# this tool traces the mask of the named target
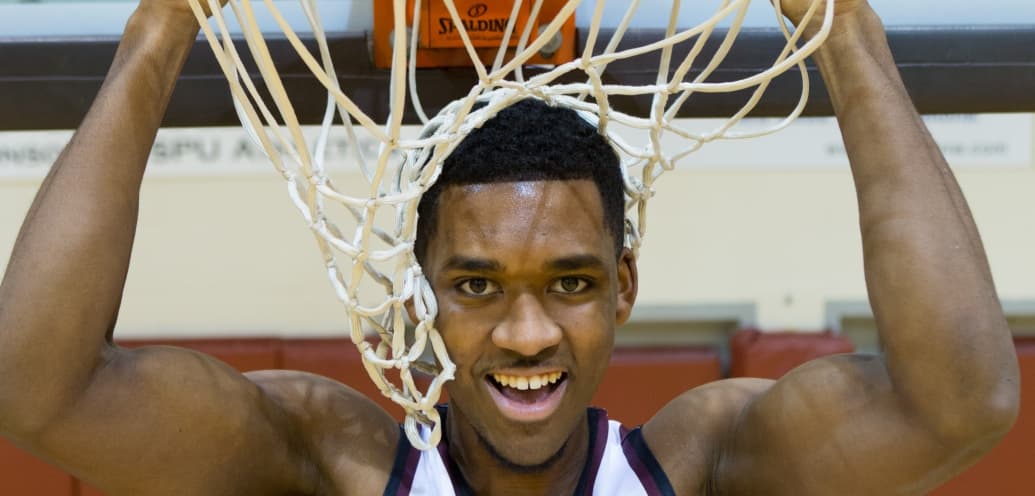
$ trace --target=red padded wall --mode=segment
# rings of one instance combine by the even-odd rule
[[[753,377],[777,379],[794,368],[810,360],[823,356],[854,351],[854,345],[846,338],[829,332],[817,333],[762,332],[750,329],[740,331],[731,338],[731,377]]]
[[[680,394],[696,386],[721,379],[722,372],[719,354],[715,349],[700,347],[667,347],[663,348],[616,348],[612,357],[609,368],[599,389],[593,399],[593,404],[606,409],[610,418],[617,420],[628,426],[640,425],[650,419],[661,407]]]
[[[695,386],[722,378],[718,351],[710,348],[682,348],[618,348],[613,355],[609,370],[593,403],[608,409],[610,417],[631,426],[643,423],[672,398]],[[350,385],[382,404],[394,415],[401,416],[401,411],[377,393],[364,371],[354,346],[346,339],[289,340],[266,339],[205,339],[177,341],[173,344],[208,352],[242,371],[277,368],[302,370],[324,375]],[[1022,372],[1022,415],[1014,429],[999,447],[977,465],[935,492],[934,496],[963,496],[991,494],[998,496],[1018,496],[1032,494],[1028,473],[1035,464],[1035,339],[1018,339],[1017,346]],[[852,351],[846,339],[828,333],[816,335],[743,331],[731,340],[732,369],[736,376],[778,377],[804,361],[823,355]],[[0,496],[104,496],[100,492],[0,440]],[[133,342],[124,345],[136,347],[156,342]]]
[[[281,368],[282,340],[270,338],[230,338],[228,339],[202,339],[162,340],[119,341],[120,345],[131,348],[153,345],[166,345],[170,344],[180,347],[196,350],[213,356],[242,372]]]
[[[75,480],[58,469],[20,450],[4,439],[0,437],[0,495],[21,496],[74,496],[77,484]]]

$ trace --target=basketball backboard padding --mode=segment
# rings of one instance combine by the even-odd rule
[[[1019,112],[1035,109],[1035,26],[1014,26],[889,28],[889,39],[904,78],[918,108],[925,113]],[[0,39],[0,130],[76,128],[100,86],[117,44],[117,39],[70,40],[60,39]],[[164,124],[171,126],[205,126],[238,125],[223,74],[204,43],[198,42],[185,67]],[[388,71],[374,68],[369,57],[354,57],[355,53],[369,53],[365,33],[337,33],[329,36],[341,85],[374,120],[383,120],[388,112]],[[305,123],[318,123],[324,109],[325,94],[284,39],[270,36],[270,47]],[[712,80],[732,79],[770,67],[774,51],[783,43],[777,30],[743,30],[731,54]],[[428,69],[419,72],[418,87],[427,109],[433,111],[467,92],[476,79],[471,69]],[[776,79],[754,116],[783,115],[798,99],[800,82],[794,74]],[[743,102],[744,94],[705,95],[685,107],[685,116],[720,116],[729,114]],[[625,85],[654,81],[650,62],[624,61],[608,67],[607,80]],[[812,70],[815,86],[806,114],[825,115],[831,111],[819,79]],[[641,29],[628,33],[624,43],[639,43],[661,38],[659,30]],[[627,98],[615,102],[624,109],[646,113],[648,100]],[[406,115],[407,122],[416,122],[415,115]]]
[[[49,37],[82,38],[119,35],[127,19],[137,4],[137,0],[0,0],[0,37],[45,38]],[[979,4],[938,0],[868,0],[888,26],[988,26],[1035,22],[1035,4],[1029,0],[984,0]],[[315,0],[326,32],[363,32],[373,28],[373,8],[376,2],[389,0]],[[641,0],[639,13],[632,20],[631,29],[660,29],[668,23],[671,0]],[[688,26],[713,13],[719,4],[719,0],[681,2],[680,25]],[[754,0],[745,19],[745,27],[774,27],[774,14],[768,0]],[[284,15],[289,24],[300,33],[309,31],[298,0],[271,0]],[[629,2],[615,0],[606,0],[602,27],[615,28],[622,17]],[[597,0],[583,0],[576,11],[577,26],[586,28],[597,4]],[[280,31],[276,23],[261,9],[255,9],[261,31],[271,34]],[[231,18],[229,28],[236,32]]]
[[[1035,4],[1029,0],[987,0],[977,9],[973,4],[935,0],[869,0],[890,28],[890,37],[902,74],[920,110],[929,114],[1035,110],[1035,49]],[[115,49],[117,37],[137,1],[133,0],[35,0],[0,2],[0,130],[71,128],[77,126],[100,86]],[[368,59],[354,54],[368,52],[368,32],[373,26],[374,0],[316,0],[324,25],[332,34],[342,86],[376,119],[383,119],[387,111],[388,72],[374,69]],[[206,46],[199,43],[179,83],[165,123],[176,126],[238,125],[226,84]],[[775,16],[767,0],[754,0],[745,21],[747,27],[719,78],[733,78],[771,65],[774,42],[780,40],[772,28]],[[297,62],[273,24],[259,12],[259,21],[277,53],[276,61],[288,67],[288,87],[294,90],[305,122],[316,122],[324,104],[321,87]],[[418,86],[430,112],[466,91],[475,80],[469,70],[421,71]],[[633,38],[650,39],[657,36],[668,17],[670,0],[642,0],[640,12],[633,20]],[[800,84],[793,75],[777,79],[754,115],[779,115],[790,107]],[[687,115],[721,116],[740,103],[741,95],[701,97],[686,108]],[[607,74],[613,82],[634,82],[654,78],[649,65],[617,64]],[[683,2],[680,25],[689,25],[713,11],[717,2]],[[306,31],[297,0],[272,0],[301,34]],[[628,3],[611,0],[605,5],[604,27],[616,26]],[[813,93],[807,114],[830,113],[821,84]],[[584,29],[597,2],[588,0],[580,5],[575,21]],[[644,103],[629,99],[619,102],[624,106],[640,106]]]

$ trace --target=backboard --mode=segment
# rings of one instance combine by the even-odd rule
[[[988,0],[977,7],[971,2],[870,0],[885,21],[901,71],[920,110],[927,113],[961,113],[1035,110],[1035,4],[1028,0]],[[102,81],[125,21],[136,4],[133,0],[1,0],[0,5],[0,129],[46,129],[75,127]],[[359,103],[377,119],[386,114],[387,71],[374,68],[369,57],[358,57],[354,54],[369,54],[368,34],[373,24],[373,0],[318,0],[320,12],[337,54],[342,86],[364,95]],[[220,72],[204,43],[199,43],[187,66],[165,123],[174,126],[233,125],[237,122]],[[746,20],[747,25],[725,67],[714,76],[720,79],[770,65],[772,54],[766,48],[776,44],[775,16],[767,1],[755,0]],[[472,72],[461,69],[423,71],[417,84],[430,111],[459,96],[470,86]],[[323,99],[316,82],[307,75],[289,49],[281,51],[279,59],[289,77],[289,91],[313,95],[312,112],[302,112],[302,120],[315,123],[322,111]],[[657,37],[668,19],[669,0],[645,0],[633,23],[632,40]],[[798,82],[792,77],[776,81],[756,115],[782,114],[797,101]],[[721,115],[741,101],[735,94],[706,99],[688,110],[689,115]],[[653,76],[636,65],[617,64],[609,69],[609,76],[622,84],[635,84]],[[685,3],[679,24],[692,26],[714,10],[718,1]],[[275,0],[299,32],[306,32],[304,18],[295,0]],[[624,12],[625,2],[610,1],[606,6],[605,27],[615,27]],[[824,114],[830,113],[822,87],[815,90],[807,113]],[[596,3],[588,0],[579,7],[577,22],[583,29]],[[278,44],[272,21],[265,19],[275,49]],[[618,105],[634,107],[646,104],[629,98]]]

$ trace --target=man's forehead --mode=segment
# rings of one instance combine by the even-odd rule
[[[536,186],[541,186],[548,181],[515,181],[511,182],[485,183],[477,183],[461,185],[454,185],[453,188],[462,188],[465,192],[473,194],[486,193],[491,193],[495,186],[504,185],[508,188],[512,189],[515,196],[530,198],[535,196],[539,188]],[[566,181],[556,181],[562,183]]]
[[[539,253],[565,251],[573,253],[595,253],[611,243],[603,222],[603,208],[594,183],[588,180],[562,181],[552,180],[462,185],[451,186],[444,191],[440,200],[437,229],[431,245],[447,258],[458,252],[463,252],[471,255],[497,253],[502,249],[535,250]]]
[[[483,220],[493,224],[495,218],[505,219],[511,223],[524,221],[528,224],[540,225],[562,220],[567,222],[584,221],[602,225],[603,209],[596,185],[588,179],[573,180],[545,180],[481,183],[452,185],[443,191],[438,206],[440,221],[439,228],[446,227],[441,222],[444,218],[461,216],[470,220]]]
[[[476,193],[504,189],[510,189],[522,194],[533,194],[537,191],[548,187],[559,188],[597,188],[590,178],[580,178],[578,179],[527,179],[453,184],[447,187],[445,191],[462,191]]]

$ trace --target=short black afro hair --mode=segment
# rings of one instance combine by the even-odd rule
[[[423,196],[418,206],[418,218],[415,253],[419,261],[424,261],[428,242],[434,234],[437,220],[437,209],[441,193],[450,186],[511,182],[557,180],[592,180],[599,191],[603,207],[605,226],[613,236],[616,256],[620,256],[624,243],[624,188],[619,157],[609,142],[596,128],[571,109],[552,106],[538,99],[528,98],[507,107],[466,136],[445,160],[439,178]]]

